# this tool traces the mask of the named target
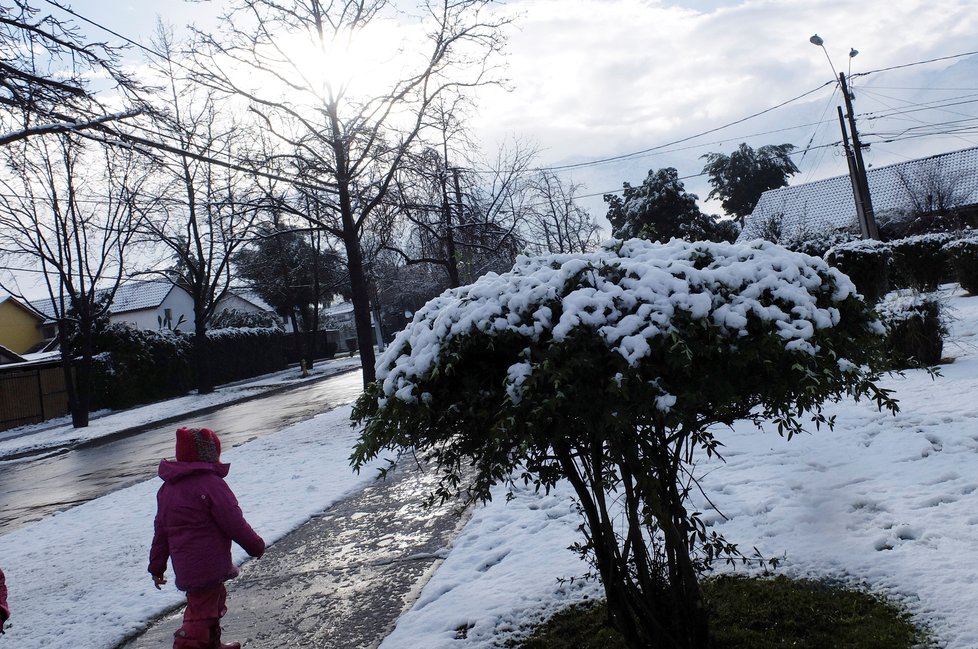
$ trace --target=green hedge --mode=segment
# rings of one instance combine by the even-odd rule
[[[914,236],[891,242],[893,270],[891,278],[896,288],[911,288],[929,293],[936,290],[941,282],[949,279],[948,255],[944,248],[946,244],[955,239],[954,235],[946,233],[933,233]]]
[[[978,294],[978,237],[974,237],[953,241],[945,245],[944,249],[948,256],[951,266],[954,270],[957,280],[963,289],[972,294]]]
[[[94,360],[92,378],[92,409],[106,408],[119,409],[185,394],[192,388],[194,380],[191,361],[191,337],[185,334],[164,329],[160,331],[141,330],[124,323],[106,325],[95,333],[94,344],[97,354]]]
[[[942,358],[944,336],[947,332],[942,315],[942,305],[937,295],[933,294],[900,291],[889,294],[875,307],[886,329],[891,362],[894,368],[926,367],[937,364]]]
[[[849,276],[868,304],[875,304],[889,291],[889,265],[891,254],[889,245],[872,239],[846,242],[830,248],[825,254],[825,260]]]
[[[275,326],[261,328],[229,328],[207,331],[212,379],[216,385],[244,379],[285,369],[287,365],[283,331]]]
[[[139,329],[125,323],[105,325],[96,332],[94,341],[96,353],[93,366],[92,385],[92,409],[108,408],[117,410],[186,394],[196,385],[192,352],[193,335],[171,330],[152,331]],[[287,366],[283,342],[284,334],[279,328],[236,328],[208,331],[211,372],[215,384],[227,383],[281,370]]]

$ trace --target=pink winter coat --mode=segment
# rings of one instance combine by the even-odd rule
[[[232,563],[231,550],[232,539],[253,557],[261,557],[265,549],[265,543],[246,521],[234,495],[224,480],[230,468],[228,464],[204,462],[182,462],[162,460],[159,467],[159,475],[164,482],[157,495],[158,507],[148,570],[154,577],[165,574],[168,557],[172,560],[176,587],[183,591],[207,589],[238,575],[238,568]]]
[[[5,582],[5,577],[1,568],[0,571],[0,623],[10,617],[10,611],[7,602],[7,588]]]

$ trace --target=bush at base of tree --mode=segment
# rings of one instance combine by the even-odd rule
[[[889,290],[889,267],[891,255],[889,245],[872,239],[846,242],[832,247],[825,254],[826,261],[846,274],[854,283],[859,291],[870,304],[878,302]]]
[[[822,581],[722,576],[704,581],[705,597],[714,616],[715,644],[718,649],[824,649],[919,649],[935,646],[927,632],[917,626],[907,612],[877,595]],[[626,649],[622,639],[607,623],[607,613],[603,602],[592,602],[569,607],[555,615],[521,642],[507,641],[506,647],[518,649]]]
[[[887,330],[887,342],[893,367],[901,369],[915,367],[927,367],[937,364],[942,358],[944,336],[948,333],[942,317],[942,306],[938,295],[902,291],[889,294],[875,307]]]
[[[686,502],[698,457],[716,455],[722,447],[711,426],[743,419],[771,423],[789,439],[807,423],[832,425],[821,409],[824,401],[864,397],[895,411],[897,403],[875,383],[884,361],[881,350],[883,328],[844,275],[821,260],[760,241],[739,245],[675,240],[663,245],[636,239],[606,242],[597,253],[520,258],[510,273],[485,276],[474,284],[444,293],[421,309],[378,361],[378,381],[369,385],[353,411],[364,427],[352,459],[359,468],[385,450],[413,448],[436,467],[440,479],[431,497],[449,499],[462,489],[472,499],[487,499],[493,484],[519,479],[545,490],[565,478],[573,487],[583,515],[583,538],[577,549],[590,560],[606,592],[611,619],[629,647],[709,648],[709,620],[698,579],[718,559],[749,561],[735,546],[708,529]]]
[[[978,237],[971,237],[951,242],[945,245],[945,251],[955,272],[957,280],[962,288],[973,295],[978,294]]]

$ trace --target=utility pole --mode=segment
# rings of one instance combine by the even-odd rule
[[[841,107],[837,107],[839,121],[842,133],[844,149],[847,161],[856,210],[862,238],[864,239],[871,238],[865,211],[865,205],[861,188],[861,184],[853,152],[850,147],[848,135],[842,109]]]
[[[876,222],[864,163],[862,155],[862,146],[859,140],[850,93],[846,81],[844,73],[839,72],[839,81],[846,106],[852,139],[852,157],[850,161],[850,173],[863,238],[879,239],[879,234]],[[843,138],[846,139],[845,127],[842,123]],[[842,116],[840,107],[839,114],[841,123]],[[846,144],[847,158],[850,154]]]

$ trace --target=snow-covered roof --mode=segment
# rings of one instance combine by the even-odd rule
[[[147,309],[154,309],[158,307],[175,287],[174,283],[164,280],[129,282],[120,285],[117,290],[111,308],[111,312],[116,314]]]
[[[764,192],[745,224],[739,240],[748,240],[759,236],[761,225],[765,220],[777,215],[783,215],[782,234],[791,234],[803,226],[811,230],[843,228],[856,224],[856,207],[849,175],[844,175],[808,183],[784,187]],[[878,216],[887,212],[907,210],[911,205],[910,192],[907,187],[908,181],[913,188],[938,174],[951,196],[954,208],[978,204],[978,147],[961,150],[870,169],[866,172],[874,210]]]
[[[255,292],[249,289],[243,288],[233,288],[229,290],[229,294],[251,304],[264,311],[272,312],[275,310]]]
[[[326,316],[339,316],[353,313],[354,307],[351,302],[341,302],[323,309],[322,314]]]

